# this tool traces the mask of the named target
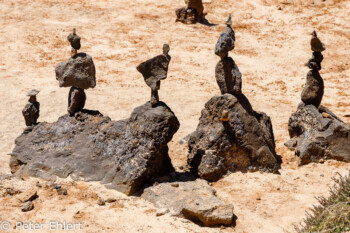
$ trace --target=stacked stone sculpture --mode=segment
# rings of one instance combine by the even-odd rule
[[[233,50],[235,46],[234,47],[235,39],[235,34],[231,27],[232,23],[231,18],[231,14],[226,23],[226,27],[225,32],[221,33],[221,34],[216,44],[215,49],[215,54],[219,56],[222,59],[217,63],[215,73],[216,79],[222,94],[228,93],[238,95],[242,93],[241,88],[242,90],[242,75],[239,70],[237,66],[232,58],[228,56],[229,51]]]
[[[310,69],[307,75],[307,79],[306,84],[302,92],[301,97],[302,102],[299,105],[296,112],[291,115],[288,126],[289,134],[291,139],[284,144],[290,149],[295,150],[296,155],[300,157],[299,165],[306,164],[312,162],[318,162],[327,159],[333,159],[350,162],[350,127],[324,106],[320,105],[324,94],[324,83],[322,78],[319,73],[323,56],[321,52],[325,51],[325,47],[314,30],[311,40],[311,49],[313,52],[312,58],[308,61],[307,65]]]
[[[37,120],[39,117],[40,107],[40,103],[36,101],[36,96],[39,92],[38,90],[32,89],[27,92],[27,96],[29,96],[29,98],[28,103],[27,103],[22,111],[22,113],[24,117],[26,125],[27,126],[32,126],[37,124]]]
[[[95,86],[95,68],[90,55],[78,53],[66,61],[59,64],[56,68],[56,74],[61,86],[70,86],[68,113],[52,123],[42,122],[31,129],[26,131],[16,139],[10,162],[11,171],[21,176],[33,176],[53,180],[58,176],[64,178],[70,176],[74,179],[82,179],[88,181],[99,181],[128,195],[135,193],[161,176],[168,175],[175,171],[169,157],[167,144],[179,128],[180,124],[175,115],[167,105],[159,100],[157,92],[160,87],[160,81],[166,78],[170,60],[169,51],[169,45],[164,45],[162,54],[139,65],[138,69],[144,76],[146,83],[152,88],[152,100],[134,109],[129,119],[117,121],[113,121],[108,117],[103,116],[100,112],[83,109],[85,100],[84,89]],[[29,92],[31,102],[25,109],[27,124],[35,124],[38,116],[39,105],[35,100],[35,96],[38,92]],[[75,32],[68,37],[74,49],[80,48]]]
[[[169,54],[170,48],[168,44],[164,44],[163,47],[163,54],[157,56],[142,63],[137,66],[137,70],[142,74],[146,83],[151,89],[151,97],[150,104],[155,105],[159,102],[159,98],[158,91],[160,88],[160,81],[166,79],[167,77],[168,68],[171,58]]]
[[[321,102],[324,92],[324,83],[322,78],[319,73],[319,70],[321,70],[321,63],[323,60],[323,56],[321,52],[325,50],[325,48],[323,44],[317,36],[316,32],[314,30],[312,34],[311,44],[311,48],[313,52],[312,58],[308,62],[306,65],[310,68],[310,70],[307,75],[307,81],[301,95],[301,99],[305,105],[311,104],[318,108]]]
[[[185,5],[186,3],[187,7],[178,8],[175,12],[177,17],[176,22],[181,22],[187,24],[194,24],[197,22],[205,22],[205,15],[202,0],[185,0]]]
[[[59,87],[71,87],[69,92],[68,103],[68,113],[72,115],[84,108],[86,100],[86,95],[83,89],[94,88],[96,85],[96,76],[95,66],[91,56],[85,53],[77,53],[81,46],[80,41],[80,37],[76,33],[75,29],[73,29],[73,33],[69,35],[67,39],[71,44],[72,48],[71,57],[66,61],[62,62],[58,64],[55,70],[56,74],[56,78],[59,82]]]
[[[241,74],[238,69],[232,58],[228,57],[228,52],[234,48],[235,37],[234,32],[231,27],[231,16],[226,23],[226,27],[225,32],[221,34],[215,48],[215,53],[221,58],[216,67],[216,77],[221,93],[213,97],[206,103],[201,115],[196,131],[188,136],[189,153],[187,162],[193,172],[201,178],[210,181],[215,181],[219,179],[228,172],[243,171],[243,172],[260,170],[277,173],[281,163],[281,158],[276,155],[274,137],[271,121],[269,117],[264,113],[254,111],[248,100],[242,93],[241,86],[242,88]]]

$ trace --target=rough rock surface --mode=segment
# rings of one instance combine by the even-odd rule
[[[72,57],[66,61],[62,62],[57,65],[55,70],[56,74],[56,78],[59,82],[59,87],[69,87],[73,86],[75,87],[84,89],[93,88],[96,86],[96,79],[95,75],[96,73],[95,66],[91,56],[87,54],[83,53],[79,53]]]
[[[215,72],[216,80],[220,89],[222,95],[223,94],[230,93],[230,94],[234,94],[238,95],[242,93],[242,75],[234,61],[231,57],[225,57],[218,62],[216,66]]]
[[[102,116],[99,112],[86,110],[75,113],[73,117],[68,115],[61,116],[55,123],[40,123],[32,128],[30,132],[25,132],[16,139],[10,162],[11,171],[21,175],[27,175],[41,177],[48,180],[71,175],[72,179],[82,179],[88,181],[101,181],[109,186],[129,195],[135,193],[147,182],[157,177],[174,171],[169,157],[167,144],[179,128],[179,123],[175,115],[167,105],[161,102],[154,107],[149,102],[134,109],[129,120],[112,121],[109,117]]]
[[[235,45],[234,46],[235,38],[235,34],[233,30],[229,24],[227,24],[225,30],[225,32],[221,33],[217,42],[215,46],[215,54],[222,58],[228,56],[228,52],[234,49]]]
[[[69,34],[67,38],[67,39],[71,44],[72,48],[76,49],[74,50],[79,50],[81,48],[81,44],[80,42],[81,38],[77,35],[76,36],[76,31],[74,27],[73,32],[74,33]]]
[[[249,102],[244,95],[234,96],[230,94],[213,96],[205,105],[200,118],[196,131],[190,134],[188,142],[189,147],[188,164],[194,173],[200,177],[209,181],[216,181],[229,171],[249,171],[262,170],[277,173],[281,163],[280,157],[276,155],[274,137],[270,118],[264,113],[254,111]],[[228,121],[222,121],[222,113],[228,111]]]
[[[177,186],[172,183],[162,183],[145,189],[141,197],[155,204],[156,208],[168,209],[172,215],[181,216],[196,222],[202,222],[205,226],[226,225],[230,225],[234,223],[235,217],[233,213],[233,206],[230,204],[226,204],[215,195],[215,190],[209,186],[207,181],[196,179],[198,180],[185,182],[176,182]]]
[[[300,157],[300,165],[306,164],[312,162],[317,162],[321,159],[334,159],[342,161],[350,162],[350,127],[342,121],[328,109],[322,105],[318,108],[313,105],[304,105],[302,102],[298,107],[297,111],[293,113],[289,120],[288,128],[291,140],[285,144],[287,146],[291,149],[296,146],[295,154]],[[290,141],[296,141],[296,143],[290,143]]]
[[[84,108],[86,100],[86,95],[84,91],[84,89],[73,87],[70,88],[68,99],[68,108],[67,110],[69,114],[73,114],[77,112],[82,110]]]
[[[33,102],[35,103],[28,102],[25,106],[23,110],[22,111],[23,116],[25,120],[26,125],[29,126],[37,124],[37,119],[39,118],[40,108],[40,103],[38,102]]]

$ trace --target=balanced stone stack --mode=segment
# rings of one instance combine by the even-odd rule
[[[168,67],[171,59],[170,55],[168,54],[170,50],[170,46],[168,44],[164,44],[163,47],[163,54],[157,56],[146,61],[142,63],[137,66],[137,70],[142,74],[146,83],[151,89],[151,97],[150,104],[155,105],[159,102],[159,98],[158,91],[160,88],[160,84],[161,80],[163,80],[167,78]]]
[[[243,172],[260,170],[270,172],[277,173],[281,163],[281,158],[276,155],[274,137],[271,121],[269,117],[264,113],[254,111],[248,100],[242,93],[242,89],[241,73],[232,58],[228,57],[228,52],[234,48],[235,36],[234,32],[231,27],[231,16],[226,23],[226,27],[225,32],[221,34],[215,48],[215,53],[221,58],[216,67],[216,76],[217,82],[221,91],[221,95],[217,95],[213,97],[206,103],[201,115],[196,131],[188,136],[188,143],[189,149],[188,160],[188,164],[193,172],[201,178],[210,181],[215,181],[219,179],[228,172],[243,171]]]
[[[186,3],[187,7],[178,8],[175,12],[177,17],[176,22],[181,22],[187,24],[194,24],[197,22],[204,22],[205,20],[205,15],[202,0],[185,0],[185,5]]]
[[[312,58],[308,61],[307,65],[310,69],[307,75],[307,79],[306,84],[302,92],[301,97],[302,102],[299,105],[296,112],[292,114],[289,120],[288,128],[291,139],[284,144],[290,149],[295,150],[296,155],[300,157],[299,164],[301,165],[309,163],[322,161],[325,159],[333,159],[350,162],[350,127],[324,106],[320,105],[324,94],[324,83],[322,78],[319,73],[323,56],[321,52],[325,51],[325,47],[314,30],[311,40],[311,49],[313,52]]]
[[[75,29],[73,29],[73,33],[69,35],[67,39],[71,44],[72,48],[71,57],[66,61],[62,62],[58,64],[55,70],[56,74],[56,78],[59,82],[59,87],[71,87],[69,92],[68,103],[68,113],[72,115],[73,114],[83,109],[85,105],[86,99],[86,95],[83,89],[94,88],[96,85],[96,76],[95,66],[91,56],[85,53],[77,53],[81,46],[80,41],[80,37],[76,33]]]
[[[38,90],[32,89],[27,92],[27,96],[29,96],[30,97],[22,112],[23,115],[25,120],[26,126],[32,126],[37,124],[37,120],[39,117],[40,107],[40,103],[36,101],[36,96],[39,92]]]

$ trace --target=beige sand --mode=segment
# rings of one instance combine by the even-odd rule
[[[21,111],[27,100],[25,93],[30,88],[41,89],[38,99],[41,104],[40,121],[52,122],[65,113],[69,88],[59,88],[54,73],[55,65],[69,56],[71,48],[65,38],[74,26],[82,39],[82,51],[92,55],[96,66],[98,83],[95,89],[88,90],[86,108],[97,109],[115,120],[128,118],[133,108],[149,100],[150,91],[135,67],[141,62],[162,52],[163,43],[170,43],[172,60],[170,64],[168,79],[162,82],[160,98],[172,108],[181,123],[181,127],[170,144],[170,155],[176,168],[186,163],[186,148],[179,144],[179,140],[194,130],[205,102],[219,92],[214,75],[215,66],[219,58],[214,55],[214,46],[229,13],[232,13],[233,27],[236,33],[236,49],[230,54],[235,60],[243,75],[243,91],[257,110],[266,112],[272,119],[277,145],[277,151],[283,158],[283,168],[280,175],[258,173],[232,174],[213,185],[222,199],[234,205],[238,219],[236,228],[203,228],[187,220],[166,215],[157,218],[153,205],[137,198],[129,197],[95,183],[62,181],[68,192],[69,196],[57,196],[56,192],[45,187],[45,181],[39,180],[44,188],[39,188],[39,198],[34,201],[35,210],[22,214],[16,195],[0,198],[0,221],[8,220],[13,224],[16,220],[47,223],[51,220],[83,222],[83,232],[188,232],[274,232],[293,231],[293,224],[300,222],[309,208],[318,201],[313,196],[326,195],[332,182],[331,177],[338,172],[344,174],[350,166],[340,162],[331,161],[324,164],[311,164],[298,169],[295,156],[282,145],[288,138],[287,124],[289,116],[296,109],[308,69],[304,66],[311,54],[309,43],[311,31],[315,29],[327,47],[321,73],[326,85],[323,103],[346,122],[350,123],[349,97],[350,65],[350,1],[341,0],[309,1],[245,0],[241,1],[221,0],[204,1],[208,21],[221,24],[213,27],[175,23],[174,9],[184,5],[183,1],[157,0],[101,0],[97,1],[69,0],[52,1],[48,0],[0,0],[0,90],[2,103],[0,117],[0,190],[2,195],[7,188],[22,189],[34,186],[38,180],[31,178],[20,180],[6,176],[10,173],[8,165],[15,139],[25,127]],[[119,198],[116,203],[101,207],[96,204],[98,196]]]

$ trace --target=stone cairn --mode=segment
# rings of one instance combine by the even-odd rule
[[[298,105],[297,111],[291,115],[288,125],[289,134],[291,139],[285,144],[288,148],[295,151],[295,155],[300,158],[299,165],[306,164],[312,162],[319,162],[325,159],[333,159],[350,162],[350,127],[324,106],[320,105],[324,94],[324,83],[319,73],[321,69],[321,63],[323,59],[322,53],[325,49],[324,45],[318,37],[315,31],[313,31],[311,41],[311,49],[313,52],[312,58],[306,64],[310,69],[307,75],[307,79],[306,84],[301,94],[301,98],[302,102]]]
[[[175,12],[177,17],[176,22],[181,22],[187,24],[194,24],[197,22],[206,22],[205,17],[206,13],[202,12],[204,11],[202,0],[185,0],[185,5],[186,3],[187,7],[178,8]]]
[[[168,68],[171,58],[169,54],[170,48],[168,44],[164,44],[163,47],[163,54],[157,56],[146,61],[142,63],[137,66],[137,70],[142,74],[146,83],[151,89],[151,98],[150,102],[153,106],[154,105],[158,104],[159,100],[158,90],[160,89],[160,81],[166,79],[167,77]]]
[[[187,162],[192,172],[201,178],[211,182],[216,181],[229,172],[241,171],[243,172],[260,170],[270,172],[277,173],[281,163],[281,158],[276,155],[274,137],[271,120],[265,113],[254,111],[247,98],[242,93],[242,76],[238,68],[232,58],[228,56],[228,52],[234,49],[235,34],[231,27],[231,16],[228,17],[225,32],[221,33],[215,48],[215,54],[221,58],[216,67],[215,74],[217,82],[222,95],[216,95],[209,100],[202,111],[196,131],[187,136],[188,141],[189,151]]]
[[[22,113],[24,117],[26,125],[27,126],[32,126],[37,124],[37,120],[39,117],[40,108],[40,104],[41,103],[37,102],[36,96],[40,91],[34,89],[27,91],[27,96],[29,96],[29,98],[28,103],[27,103],[22,111]]]
[[[229,51],[233,50],[235,46],[235,33],[231,27],[232,23],[230,14],[226,23],[226,27],[225,32],[221,33],[221,34],[216,44],[215,49],[215,54],[219,56],[222,59],[217,63],[215,71],[215,76],[222,95],[227,93],[237,95],[242,94],[242,75],[232,58],[228,56]]]
[[[69,92],[68,103],[68,113],[72,115],[84,108],[86,100],[86,95],[83,89],[94,88],[96,85],[96,79],[95,75],[96,73],[94,63],[91,56],[85,53],[77,53],[81,46],[80,41],[80,37],[76,33],[75,27],[72,32],[67,38],[70,43],[72,47],[71,52],[71,57],[66,61],[62,62],[58,64],[55,70],[56,74],[56,78],[59,82],[59,87],[71,87]]]
[[[302,92],[301,97],[302,102],[306,105],[311,104],[318,108],[321,102],[324,92],[324,83],[322,78],[319,73],[319,70],[321,70],[321,62],[323,61],[323,57],[322,53],[325,49],[324,45],[317,36],[316,32],[314,30],[312,34],[311,45],[311,49],[313,52],[312,58],[310,59],[306,65],[310,68],[310,70],[307,75],[307,81],[305,86]]]

